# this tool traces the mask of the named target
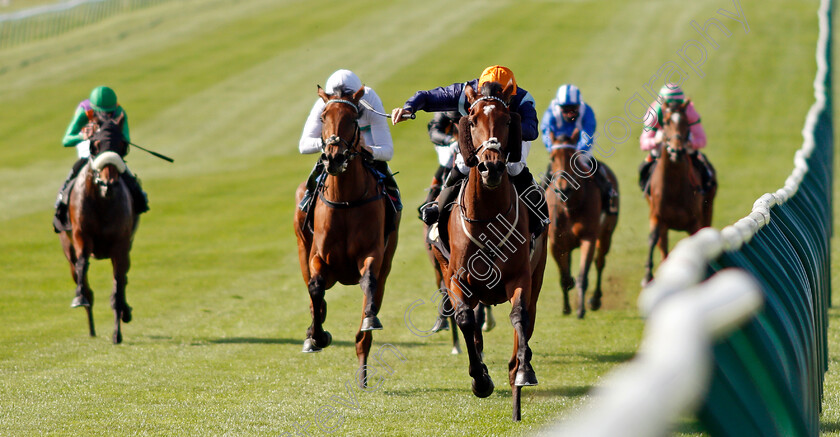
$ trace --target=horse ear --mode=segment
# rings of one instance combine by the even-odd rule
[[[522,160],[521,151],[522,153],[522,136],[521,115],[515,112],[510,112],[511,119],[509,129],[508,142],[507,146],[508,148],[508,156],[507,158],[508,162],[518,162]]]
[[[464,92],[466,96],[466,100],[469,105],[472,105],[475,101],[477,99],[476,92],[472,87],[471,85],[467,85],[464,91]]]
[[[503,99],[506,103],[510,103],[511,96],[512,96],[516,88],[512,79],[508,81],[503,90]]]
[[[325,103],[329,100],[329,96],[323,88],[322,89],[320,85],[317,85],[318,93],[318,94],[322,99]]]
[[[477,165],[478,161],[473,144],[469,122],[469,116],[463,116],[458,123],[458,140],[460,149],[466,165],[470,167]]]
[[[684,110],[691,104],[691,99],[686,99],[681,106],[681,110],[685,111]]]
[[[365,87],[363,84],[362,87],[353,94],[352,99],[355,102],[357,102],[364,96],[365,92]]]
[[[89,144],[89,153],[92,157],[97,155],[98,153],[98,147],[97,140],[90,139]]]
[[[117,117],[115,121],[117,124],[118,125],[122,127],[125,117],[125,112],[121,112],[119,116]]]

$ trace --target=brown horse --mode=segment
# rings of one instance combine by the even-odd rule
[[[507,175],[506,161],[519,162],[521,155],[521,124],[518,114],[510,111],[508,105],[514,88],[510,81],[503,90],[499,83],[483,84],[480,95],[469,86],[465,91],[470,108],[469,114],[460,120],[459,143],[467,164],[472,167],[459,195],[458,204],[449,217],[447,227],[452,255],[448,259],[435,247],[435,256],[442,268],[450,300],[454,304],[456,321],[464,336],[469,357],[469,374],[473,378],[472,389],[476,397],[488,397],[495,388],[482,358],[483,340],[481,330],[475,320],[474,310],[479,302],[489,305],[510,301],[512,305],[510,317],[514,330],[513,354],[509,362],[509,377],[513,398],[513,420],[521,419],[521,386],[537,385],[537,379],[531,364],[531,352],[528,342],[533,332],[537,303],[546,261],[546,234],[539,235],[532,248],[530,243],[526,205],[518,196]]]
[[[323,185],[312,205],[313,222],[311,230],[307,225],[305,212],[297,209],[294,220],[302,275],[310,294],[312,323],[307,330],[302,352],[318,352],[331,343],[331,334],[323,329],[326,313],[325,291],[337,282],[346,285],[360,284],[364,297],[361,325],[356,335],[356,353],[359,360],[359,384],[364,387],[367,381],[366,366],[372,340],[372,330],[383,329],[377,315],[381,307],[386,280],[390,270],[398,239],[399,213],[395,216],[395,230],[385,236],[387,200],[378,181],[363,163],[363,142],[358,124],[359,102],[364,93],[364,87],[353,94],[329,96],[319,85],[318,93],[325,103],[322,115],[323,125],[322,136],[324,153],[319,157],[327,172]],[[301,201],[306,187],[304,182],[298,189],[296,195],[297,203]]]
[[[602,203],[603,195],[591,176],[602,165],[617,192],[619,184],[614,173],[604,164],[577,151],[574,141],[565,136],[554,139],[550,156],[552,181],[546,191],[546,197],[551,217],[551,223],[549,227],[549,245],[561,274],[560,284],[563,292],[564,314],[570,314],[569,291],[577,282],[579,302],[578,318],[583,318],[585,313],[585,302],[584,298],[588,285],[588,276],[591,263],[594,257],[597,274],[596,286],[589,305],[593,311],[600,309],[602,293],[601,288],[603,270],[606,256],[610,248],[612,235],[618,220],[618,215],[605,214]],[[579,247],[581,251],[579,275],[576,282],[571,276],[571,252]]]
[[[643,286],[653,280],[653,256],[654,248],[658,243],[663,261],[668,256],[668,230],[671,229],[693,233],[700,229],[711,225],[713,204],[716,188],[703,193],[701,189],[701,174],[692,164],[686,145],[690,127],[685,111],[691,100],[687,100],[683,103],[673,102],[662,107],[663,144],[660,148],[660,156],[650,177],[650,192],[646,196],[650,209],[649,219],[650,223],[649,249]]]
[[[59,233],[64,253],[70,264],[72,276],[77,285],[71,307],[84,306],[87,312],[90,336],[96,336],[92,315],[93,293],[88,283],[87,274],[91,255],[98,259],[110,258],[113,269],[114,285],[111,301],[115,316],[115,330],[113,334],[113,343],[122,343],[121,322],[131,322],[131,308],[126,302],[125,291],[130,261],[129,254],[140,217],[134,213],[130,192],[120,176],[127,169],[122,158],[127,152],[127,144],[122,134],[123,114],[116,119],[101,115],[99,128],[91,139],[91,157],[75,181],[69,200],[69,214],[72,231]]]

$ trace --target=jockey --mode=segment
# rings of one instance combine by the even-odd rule
[[[530,147],[530,141],[537,139],[539,135],[537,118],[534,99],[528,91],[517,86],[512,70],[496,65],[485,69],[479,78],[463,83],[456,83],[448,86],[419,91],[406,102],[403,107],[393,109],[391,117],[394,124],[405,120],[404,116],[423,110],[428,112],[457,111],[463,116],[468,114],[469,108],[464,91],[468,85],[477,91],[486,82],[496,82],[505,86],[509,81],[513,82],[515,89],[509,107],[512,112],[516,112],[521,116],[522,134],[522,149],[520,162],[507,162],[507,170],[511,181],[520,195],[529,195],[534,191],[541,193],[540,189],[534,190],[535,182],[526,164],[526,160]],[[454,201],[459,183],[469,174],[469,168],[465,163],[462,155],[458,153],[454,166],[459,171],[452,171],[443,188],[436,203],[429,204],[421,213],[421,218],[428,226],[445,216],[446,206]],[[539,203],[534,205],[540,209],[540,215],[529,206],[529,230],[534,235],[539,235],[544,231],[547,223],[542,217],[548,217],[548,211],[543,197]]]
[[[418,212],[422,212],[423,206],[435,200],[439,194],[444,180],[452,170],[458,150],[457,134],[458,124],[461,118],[461,114],[456,111],[448,111],[444,112],[436,112],[427,127],[430,139],[434,146],[438,156],[439,166],[434,176],[426,199],[422,205],[418,208]]]
[[[690,126],[687,147],[687,152],[694,166],[700,171],[702,188],[707,191],[716,185],[714,178],[714,170],[703,153],[698,150],[706,146],[707,138],[701,122],[700,116],[690,100],[685,112]],[[659,154],[659,146],[662,142],[663,133],[660,129],[662,114],[662,107],[659,99],[652,104],[645,117],[645,127],[640,137],[640,149],[649,153],[639,168],[640,176],[639,184],[644,192],[649,179],[652,166]],[[660,89],[659,94],[666,105],[672,102],[683,103],[686,99],[683,90],[676,84],[668,83]]]
[[[108,113],[113,117],[117,117],[121,114],[125,114],[123,124],[123,136],[126,143],[130,142],[130,136],[127,115],[123,109],[118,103],[116,94],[110,87],[100,86],[93,89],[89,98],[79,103],[63,138],[63,147],[76,147],[78,158],[68,175],[58,194],[55,206],[56,210],[54,224],[56,233],[69,229],[68,205],[69,199],[69,193],[73,182],[84,165],[88,162],[90,155],[90,143],[89,139],[94,133],[91,123],[95,122],[97,113]],[[127,170],[122,175],[122,179],[132,196],[134,212],[138,214],[148,211],[148,199],[134,174]]]
[[[360,113],[358,124],[364,141],[363,148],[373,156],[373,167],[385,177],[385,189],[397,211],[402,209],[399,189],[387,164],[393,155],[393,144],[388,125],[384,117],[366,109],[365,105],[361,104],[359,108]],[[332,95],[345,93],[353,94],[364,86],[365,91],[361,100],[367,103],[376,111],[384,113],[384,107],[380,98],[372,88],[363,85],[357,75],[349,70],[341,69],[334,72],[326,81],[325,90],[327,94]],[[305,123],[299,143],[299,150],[301,154],[310,154],[322,152],[322,133],[323,123],[321,119],[321,115],[326,104],[320,97],[315,102]],[[317,181],[324,171],[324,167],[319,159],[308,178],[306,186],[307,190],[298,207],[303,211],[308,211],[317,185]]]
[[[543,142],[548,151],[551,152],[553,139],[565,136],[575,142],[576,149],[588,157],[590,163],[594,163],[596,170],[592,176],[604,198],[604,206],[609,214],[618,214],[618,208],[617,199],[618,195],[602,166],[598,166],[590,151],[596,128],[596,119],[593,108],[582,100],[581,92],[577,86],[570,84],[564,84],[559,87],[556,95],[545,111],[540,124]],[[551,177],[551,163],[549,163],[548,172],[548,181]]]

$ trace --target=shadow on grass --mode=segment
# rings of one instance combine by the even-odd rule
[[[840,432],[840,423],[836,422],[821,422],[820,427],[821,434],[822,433],[833,433]]]
[[[570,386],[556,387],[545,389],[540,389],[537,387],[531,391],[527,386],[523,392],[526,390],[531,392],[530,394],[536,397],[580,397],[588,393],[593,387],[592,385],[585,385],[583,386]],[[508,386],[508,389],[503,391],[509,396],[511,396],[511,391]]]
[[[245,337],[226,337],[228,338],[223,338],[208,340],[205,342],[213,344],[278,344],[299,345],[303,345],[303,339],[273,338]],[[355,344],[348,341],[334,340],[333,341],[330,346],[355,346]]]
[[[584,353],[578,354],[581,356],[589,360],[604,363],[622,363],[627,361],[634,357],[635,352],[614,352],[610,353],[601,354],[597,353]]]

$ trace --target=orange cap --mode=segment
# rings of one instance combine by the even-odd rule
[[[484,83],[491,82],[496,82],[505,87],[509,81],[513,81],[514,88],[513,95],[516,95],[516,87],[517,87],[513,72],[509,68],[497,65],[494,65],[486,68],[482,73],[479,79],[478,86],[481,87]]]

